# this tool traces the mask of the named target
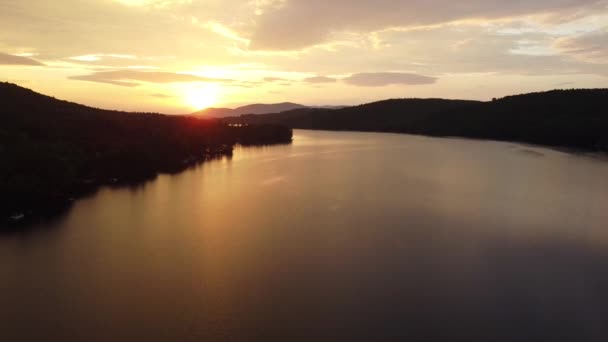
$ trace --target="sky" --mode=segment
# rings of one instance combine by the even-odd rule
[[[560,88],[608,88],[608,0],[335,0],[0,0],[0,81],[8,81],[52,96],[101,108],[182,114],[206,107],[231,107],[252,103],[298,102],[307,105],[354,105],[388,98],[433,97],[488,100],[494,97]]]

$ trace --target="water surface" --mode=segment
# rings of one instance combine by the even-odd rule
[[[293,145],[236,149],[233,158],[208,162],[176,175],[164,175],[135,187],[103,188],[94,195],[77,201],[64,217],[21,233],[0,235],[0,341],[275,341],[377,340],[476,341],[607,341],[608,337],[608,165],[605,159],[510,143],[434,138],[393,134],[296,131]]]

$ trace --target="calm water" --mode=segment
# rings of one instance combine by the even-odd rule
[[[0,341],[298,341],[375,340],[475,341],[608,341],[608,161],[518,144],[384,134],[296,131],[293,145],[237,149],[233,158],[209,162],[176,175],[165,175],[134,188],[104,188],[94,195],[76,202],[71,211],[59,220],[22,233],[0,235]]]

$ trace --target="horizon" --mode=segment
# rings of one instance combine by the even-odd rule
[[[335,104],[325,105],[316,105],[304,104],[286,100],[272,103],[247,103],[235,105],[228,105],[224,107],[207,107],[189,112],[177,113],[170,113],[154,111],[148,111],[146,112],[166,115],[185,116],[199,113],[207,110],[220,109],[226,109],[231,110],[238,109],[242,107],[260,105],[265,106],[285,104],[290,104],[299,105],[310,108],[333,107],[341,107],[336,109],[364,105],[379,102],[393,100],[406,100],[410,99],[429,100],[453,100],[470,101],[489,102],[493,100],[499,100],[507,97],[524,95],[538,93],[545,93],[555,91],[586,90],[608,90],[608,88],[555,88],[553,89],[541,90],[533,92],[525,93],[508,94],[500,97],[493,97],[488,100],[479,100],[462,98],[424,97],[413,97],[391,98],[378,99],[367,102],[351,104],[352,105],[339,105]],[[93,108],[102,110],[117,111],[123,111],[128,112],[130,111],[117,108],[111,108],[97,107],[90,104],[71,101],[63,98],[59,98],[15,83],[9,82],[3,82],[6,83],[30,90],[38,94],[52,97],[58,100],[66,101]]]
[[[313,106],[362,104],[389,98],[434,98],[488,100],[497,97],[562,88],[604,88],[608,86],[608,3],[604,0],[575,0],[510,3],[491,0],[464,5],[440,0],[423,3],[408,1],[352,2],[343,0],[326,3],[297,0],[268,1],[100,0],[63,0],[31,3],[0,1],[0,79],[59,98],[100,108],[181,114],[208,108],[238,107],[245,104],[291,102]]]

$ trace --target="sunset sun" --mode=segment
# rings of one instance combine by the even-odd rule
[[[187,105],[193,109],[198,110],[204,109],[210,107],[214,105],[218,102],[219,94],[219,86],[210,84],[203,87],[196,87],[190,88],[185,90],[183,96],[183,100]]]

